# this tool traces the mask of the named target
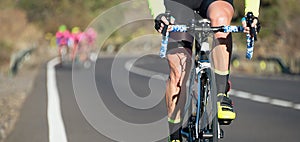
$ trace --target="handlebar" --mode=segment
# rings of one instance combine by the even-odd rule
[[[216,27],[204,26],[200,24],[200,26],[194,22],[190,25],[173,25],[165,26],[164,28],[165,31],[167,28],[171,30],[168,32],[164,31],[163,37],[162,40],[160,52],[160,56],[161,58],[165,58],[167,50],[168,39],[169,37],[169,32],[190,32],[199,33],[203,32],[210,33],[222,32],[227,33],[239,33],[244,32],[244,28],[241,26],[222,26]],[[250,60],[252,58],[253,54],[254,46],[254,42],[256,39],[256,33],[255,28],[250,28],[250,34],[246,34],[246,43],[247,47],[246,52],[246,58]],[[250,23],[252,23],[251,20],[253,21],[253,15],[247,14],[246,21],[247,19],[247,24]],[[251,27],[251,24],[247,26]]]
[[[240,33],[244,32],[244,28],[241,26],[228,26],[210,27],[204,27],[198,26],[200,27],[194,26],[196,27],[192,27],[185,25],[170,25],[171,27],[171,31],[169,32],[187,32],[191,31],[198,32],[209,32],[216,33],[214,32],[235,33]],[[251,34],[247,34],[246,37],[246,43],[247,47],[246,56],[247,59],[251,59],[253,55],[254,44],[255,36],[251,36]]]
[[[191,31],[200,32],[214,32],[212,33],[218,32],[222,32],[227,33],[232,32],[236,33],[245,31],[243,30],[245,29],[241,26],[227,26],[211,27],[200,27],[202,26],[196,27],[192,27],[185,25],[169,25],[171,30],[170,32],[187,32]]]

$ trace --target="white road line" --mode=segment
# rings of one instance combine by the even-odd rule
[[[65,129],[64,124],[61,113],[60,102],[59,95],[57,87],[56,79],[55,64],[56,66],[59,62],[59,59],[57,58],[54,59],[48,62],[47,67],[47,88],[48,102],[47,113],[49,132],[49,142],[67,142],[66,132]]]
[[[251,100],[257,102],[269,104],[277,106],[290,108],[298,110],[300,110],[300,104],[294,104],[293,102],[289,101],[283,100],[272,98],[266,97],[261,95],[257,95],[246,92],[234,90],[232,89],[233,90],[229,92],[231,96],[239,97],[239,98]]]
[[[290,108],[293,109],[300,110],[300,104],[294,104],[294,103],[289,101],[272,98],[261,95],[253,94],[247,92],[231,89],[232,90],[228,93],[232,96],[233,96],[244,99],[251,100],[257,102],[269,104],[277,106]],[[153,71],[146,70],[138,67],[133,66],[133,63],[137,60],[130,60],[125,64],[125,68],[129,71],[137,74],[140,75],[148,77],[152,77],[155,75],[159,75],[163,78],[155,78],[157,79],[166,80],[168,76],[168,75],[161,73]]]
[[[250,93],[236,90],[236,91],[233,92],[235,93],[230,93],[230,96],[232,94],[234,96],[245,99],[251,99],[251,97],[252,97]],[[234,89],[230,90],[233,91],[233,90]]]
[[[288,101],[276,99],[272,99],[270,102],[270,104],[277,105],[275,106],[288,107],[293,107],[293,103]]]
[[[263,96],[259,95],[252,95],[251,101],[252,100],[257,102],[266,103],[270,102],[270,98],[268,97]]]
[[[294,109],[300,110],[300,104],[295,104],[294,107]]]
[[[137,60],[129,60],[129,61],[125,63],[125,67],[127,70],[128,71],[129,71],[136,74],[148,77],[152,78],[150,77],[160,80],[166,80],[168,77],[168,75],[161,73],[153,71],[148,70],[134,66],[133,63]]]

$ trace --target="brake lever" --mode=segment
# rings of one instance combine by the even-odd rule
[[[250,29],[250,33],[251,37],[254,37],[255,42],[257,40],[257,36],[255,27],[253,27],[251,26],[254,20],[254,16],[252,12],[248,12],[246,16],[246,19],[247,27],[251,28]]]

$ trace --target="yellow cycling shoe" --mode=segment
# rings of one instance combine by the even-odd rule
[[[168,141],[169,142],[182,142],[179,140],[171,140],[169,136]]]
[[[218,110],[218,115],[219,123],[222,125],[229,125],[233,119],[234,120],[236,117],[236,113],[234,112],[231,99],[228,98],[227,95],[223,94],[218,94],[218,100],[217,104]]]

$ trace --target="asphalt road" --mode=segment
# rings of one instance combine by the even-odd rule
[[[69,65],[62,68],[55,66],[57,87],[59,99],[54,105],[59,105],[59,107],[54,107],[61,111],[61,120],[55,117],[58,113],[49,111],[49,102],[51,98],[47,92],[47,87],[49,90],[49,82],[47,85],[47,69],[45,65],[36,79],[34,88],[24,104],[20,117],[13,132],[9,136],[6,142],[101,142],[121,141],[123,142],[160,141],[166,141],[167,127],[166,111],[164,101],[164,84],[165,76],[151,75],[159,72],[165,75],[168,70],[165,61],[153,56],[148,56],[144,57],[140,57],[137,61],[133,62],[132,58],[125,57],[115,58],[101,58],[97,60],[97,64],[90,69],[73,68]],[[237,119],[229,126],[223,126],[225,133],[225,138],[220,141],[225,142],[287,142],[295,142],[299,141],[300,115],[300,96],[299,92],[300,80],[293,77],[260,77],[232,76],[231,80],[233,85],[232,98],[234,102],[237,115]],[[50,135],[56,137],[49,140]],[[54,136],[57,131],[59,136]],[[63,127],[53,127],[58,125]],[[63,138],[63,133],[67,139]]]

